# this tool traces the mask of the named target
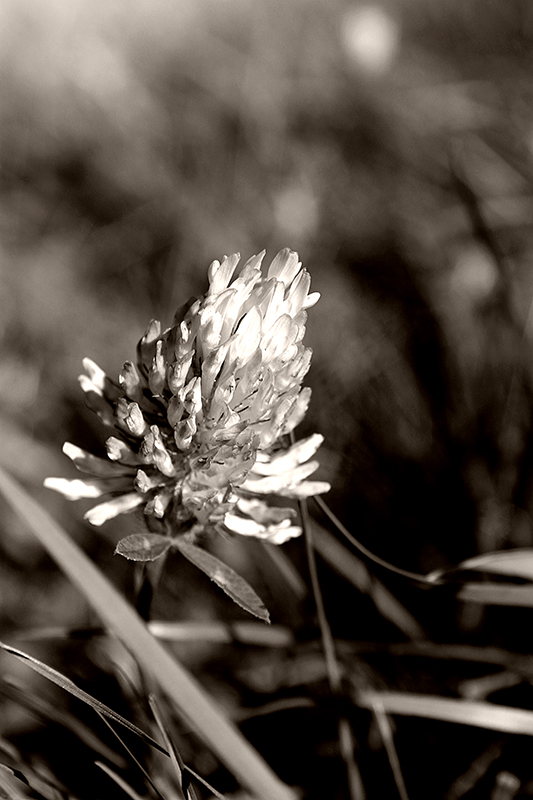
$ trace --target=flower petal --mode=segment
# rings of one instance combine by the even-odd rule
[[[274,258],[268,270],[267,277],[269,278],[274,277],[284,282],[287,287],[294,279],[301,267],[301,264],[298,259],[298,253],[287,248],[283,248]]]
[[[44,480],[44,486],[60,493],[68,499],[72,501],[88,498],[94,499],[106,494],[108,490],[99,485],[96,481],[85,481],[78,479],[71,480],[62,478],[49,477]]]
[[[296,499],[302,499],[325,493],[330,491],[331,487],[329,483],[322,481],[302,481],[304,482],[292,486],[280,489],[277,493],[281,496]]]
[[[259,536],[266,531],[265,526],[250,518],[244,517],[229,513],[226,513],[224,519],[224,525],[232,531],[244,535]]]
[[[275,475],[281,475],[308,461],[316,452],[324,440],[323,436],[319,434],[315,434],[302,440],[293,445],[287,450],[273,456],[268,455],[259,451],[253,469],[254,473],[262,476]]]
[[[163,342],[160,338],[156,343],[156,351],[151,364],[148,378],[150,390],[153,396],[159,396],[162,394],[166,384],[166,360],[163,354]]]
[[[279,526],[270,526],[267,531],[267,535],[264,537],[270,544],[280,545],[292,538],[299,537],[303,532],[301,527],[297,526],[288,526],[283,528]]]
[[[123,422],[126,429],[134,436],[139,438],[145,434],[148,429],[148,425],[145,419],[138,403],[128,403],[127,401],[119,402],[117,409],[117,416],[119,421]]]
[[[275,544],[281,544],[291,538],[301,535],[302,529],[298,526],[291,525],[289,520],[285,520],[277,524],[266,526],[248,518],[238,516],[227,512],[224,518],[224,525],[231,531],[240,535],[251,536],[265,540]]]
[[[307,298],[304,302],[303,307],[305,310],[313,306],[317,303],[321,296],[320,292],[312,292]]]
[[[140,494],[136,492],[119,496],[111,500],[96,506],[89,510],[83,517],[94,526],[100,526],[105,522],[123,513],[129,512],[145,502],[145,498]]]
[[[237,363],[237,368],[247,363],[260,344],[261,340],[262,314],[255,305],[242,319],[239,325],[236,335],[232,342],[228,351],[228,361]]]
[[[242,497],[237,500],[237,509],[244,515],[250,517],[260,524],[267,525],[277,524],[285,520],[289,521],[296,515],[296,511],[292,508],[283,508],[269,505],[265,502],[257,498],[250,499]]]
[[[115,477],[131,472],[128,467],[111,463],[106,459],[100,458],[89,453],[69,442],[65,442],[63,446],[63,451],[73,462],[80,471],[95,475],[99,477]]]
[[[157,320],[153,319],[149,324],[144,335],[138,343],[137,350],[140,367],[148,370],[155,353],[157,340],[161,334],[161,323]]]
[[[157,425],[152,425],[149,432],[145,435],[139,452],[142,460],[149,464],[154,464],[161,473],[167,477],[171,477],[175,475],[176,471],[170,455],[162,439],[160,431]]]
[[[103,395],[106,383],[106,373],[91,359],[87,357],[82,360],[82,364],[90,380]]]
[[[245,483],[244,481],[241,488],[252,493],[265,494],[284,494],[284,489],[291,489],[299,484],[315,471],[319,466],[318,461],[312,461],[296,467],[284,473],[263,477],[255,476],[253,467]]]
[[[240,258],[240,254],[236,253],[229,257],[224,257],[222,263],[215,261],[210,265],[208,272],[208,276],[210,284],[208,292],[208,295],[212,295],[217,294],[226,289],[239,262]]]
[[[123,389],[127,398],[138,403],[143,398],[142,385],[141,379],[138,370],[131,360],[124,363],[123,369],[119,375],[119,384]]]
[[[134,466],[140,463],[138,456],[134,452],[126,443],[117,437],[111,436],[106,441],[106,448],[108,457],[111,461],[130,466]]]
[[[82,374],[78,378],[81,387],[85,394],[88,407],[98,416],[105,425],[112,426],[115,424],[115,420],[112,406],[104,396],[102,392],[97,385],[93,383],[87,375]]]

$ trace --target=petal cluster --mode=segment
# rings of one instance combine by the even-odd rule
[[[307,310],[319,299],[318,293],[309,293],[310,277],[292,250],[284,249],[273,259],[265,275],[262,270],[264,252],[251,258],[234,278],[240,258],[238,254],[213,262],[208,270],[209,288],[206,294],[178,312],[171,327],[162,332],[160,322],[152,321],[137,348],[137,361],[127,361],[115,383],[91,359],[84,359],[85,374],[79,377],[88,403],[106,425],[115,429],[106,444],[108,459],[99,458],[67,442],[63,450],[88,477],[82,480],[47,478],[46,485],[70,498],[107,498],[87,512],[86,518],[96,526],[117,515],[141,507],[147,516],[160,520],[171,535],[197,524],[216,527],[281,543],[302,532],[293,522],[293,510],[270,506],[265,499],[269,494],[297,499],[329,490],[329,483],[307,480],[319,465],[312,459],[323,439],[317,434],[282,450],[279,439],[293,430],[307,412],[311,390],[300,387],[310,365],[311,351],[303,345]]]

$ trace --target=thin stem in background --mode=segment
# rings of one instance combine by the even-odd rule
[[[316,581],[316,592],[315,596],[320,627],[326,655],[326,663],[332,691],[338,692],[340,688],[340,672],[330,628],[326,616],[316,570],[316,564],[308,509],[305,501],[301,501],[300,508],[306,539],[307,553],[314,594],[315,592],[314,577]],[[389,721],[383,707],[376,702],[372,709],[383,744],[387,755],[399,796],[403,800],[409,800],[398,757],[395,747]],[[328,517],[349,540],[353,544],[359,549],[381,565],[391,568],[388,564],[372,554],[354,538],[327,505],[320,497],[314,496],[315,501]],[[352,740],[351,751],[351,761],[357,770],[360,783],[361,779],[353,755],[353,742],[352,733],[347,720],[340,718],[339,723],[339,740],[349,775],[350,785],[357,786],[357,778],[351,772],[349,763],[346,759],[345,754],[348,743],[346,730],[340,726],[344,723]],[[392,570],[412,579],[419,579],[424,577],[392,567]],[[339,680],[338,688],[333,689],[333,680]],[[326,633],[322,626],[321,614],[327,629]],[[334,662],[335,669],[331,669],[333,664],[328,663],[328,654],[330,661]],[[354,794],[354,799],[359,796]],[[313,561],[313,569],[310,568]]]
[[[433,587],[437,585],[441,585],[443,581],[439,579],[430,579],[426,576],[403,569],[395,566],[375,555],[356,539],[349,531],[332,511],[322,498],[318,496],[312,497],[321,510],[350,543],[366,558],[379,566],[418,584]]]
[[[318,576],[315,553],[308,509],[306,500],[300,500],[299,504],[300,512],[304,533],[307,558],[313,595],[315,603],[324,652],[329,686],[333,695],[337,697],[341,694],[342,680],[342,674],[335,650],[333,637],[326,614]],[[338,719],[338,736],[341,755],[346,767],[349,791],[351,800],[366,800],[366,794],[358,766],[354,757],[354,739],[350,724],[345,717],[341,716]]]
[[[393,737],[389,717],[378,697],[373,701],[372,712],[375,720],[387,755],[399,796],[403,800],[409,800],[409,799]]]
[[[488,746],[478,757],[474,759],[465,772],[455,779],[445,796],[445,800],[459,800],[472,790],[485,775],[493,764],[501,757],[505,743],[505,739],[500,739]]]

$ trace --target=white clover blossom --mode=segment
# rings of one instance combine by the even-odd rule
[[[307,309],[318,301],[319,293],[309,293],[310,277],[294,252],[286,248],[275,256],[265,276],[261,269],[264,251],[248,260],[236,279],[232,279],[240,259],[239,253],[212,263],[208,270],[209,286],[207,294],[176,314],[173,326],[162,332],[160,322],[152,321],[138,346],[137,364],[126,361],[116,384],[91,359],[84,359],[85,374],[79,379],[90,407],[116,432],[106,442],[108,459],[97,457],[67,442],[63,449],[79,470],[92,476],[82,479],[48,478],[44,484],[71,499],[109,497],[85,513],[86,519],[95,526],[140,506],[151,520],[160,520],[166,533],[173,535],[197,525],[265,539],[278,545],[301,533],[301,528],[293,523],[294,509],[268,505],[265,498],[269,495],[300,499],[330,490],[327,482],[307,480],[319,465],[313,457],[324,438],[317,433],[285,449],[280,449],[280,438],[291,432],[306,414],[311,390],[300,386],[310,366],[311,350],[303,345]]]

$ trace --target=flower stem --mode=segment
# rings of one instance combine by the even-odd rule
[[[342,675],[340,665],[336,655],[333,637],[326,613],[317,570],[315,551],[309,513],[306,500],[300,500],[299,505],[301,518],[305,539],[306,553],[313,595],[315,603],[325,659],[329,686],[332,694],[336,697],[340,695],[342,690]],[[365,800],[366,795],[358,766],[354,757],[354,741],[352,729],[347,719],[343,716],[338,717],[338,734],[340,751],[346,768],[349,791],[351,800]]]
[[[140,617],[146,622],[150,621],[152,603],[163,572],[167,557],[167,553],[164,554],[154,562],[147,562],[143,563],[140,571],[138,587],[135,599],[135,607]]]

